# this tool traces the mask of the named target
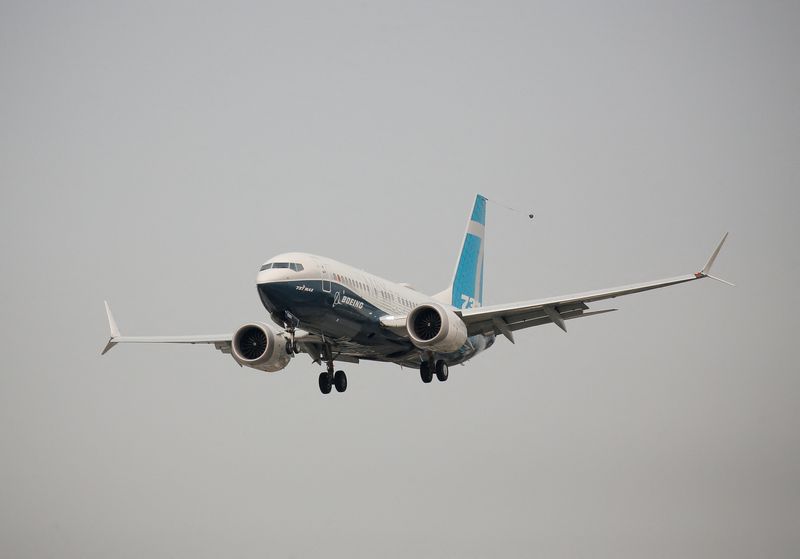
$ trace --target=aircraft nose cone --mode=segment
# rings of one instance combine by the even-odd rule
[[[271,312],[278,310],[278,294],[274,283],[266,282],[268,283],[259,283],[257,286],[258,293],[264,307]]]
[[[259,271],[256,281],[257,284],[262,284],[287,279],[290,277],[288,271],[281,269],[269,269],[267,270]]]

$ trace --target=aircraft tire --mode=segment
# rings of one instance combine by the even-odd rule
[[[437,378],[440,382],[444,382],[448,380],[449,376],[449,370],[448,365],[443,361],[441,360],[436,362],[436,374]]]
[[[420,366],[420,373],[421,379],[423,383],[431,383],[433,376],[433,372],[430,368],[428,362],[423,362]]]
[[[347,388],[347,378],[345,372],[340,370],[335,372],[334,379],[334,384],[337,392],[344,392]]]
[[[322,372],[319,376],[319,387],[320,391],[324,394],[330,394],[332,386],[332,382],[331,375],[327,372]]]

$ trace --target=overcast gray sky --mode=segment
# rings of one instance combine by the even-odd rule
[[[798,172],[800,168],[800,10],[794,2],[570,3],[445,2],[118,3],[5,1],[0,6],[0,237],[3,259],[0,404],[0,555],[8,557],[518,557],[791,557],[800,546],[800,381],[798,377]],[[123,334],[179,334],[229,332],[245,321],[267,319],[253,285],[259,264],[279,251],[300,250],[327,255],[431,293],[446,287],[475,192],[537,214],[534,221],[490,203],[488,213],[485,293],[488,304],[587,290],[696,271],[726,229],[732,233],[714,269],[738,288],[707,281],[595,305],[622,311],[569,324],[568,335],[553,326],[530,329],[451,372],[449,383],[422,384],[417,373],[384,364],[347,365],[350,385],[345,395],[321,396],[316,385],[319,368],[301,356],[280,374],[253,373],[208,347],[120,347],[100,358],[108,333],[102,300],[109,299]]]

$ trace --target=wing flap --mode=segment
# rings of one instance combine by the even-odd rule
[[[477,322],[468,322],[468,335],[487,333],[494,331],[495,335],[503,334],[513,342],[511,338],[498,326],[497,321],[502,319],[505,328],[511,333],[526,328],[553,323],[552,318],[542,308],[531,311],[507,316],[499,316]],[[606,309],[586,312],[587,308],[584,304],[583,308],[574,308],[566,310],[558,309],[558,314],[563,321],[602,314],[614,311],[618,309]]]

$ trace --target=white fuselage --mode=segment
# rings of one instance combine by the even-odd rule
[[[394,316],[404,316],[420,305],[441,302],[406,285],[394,282],[329,258],[305,253],[285,253],[270,259],[257,274],[257,287],[262,301],[275,323],[284,326],[296,320],[299,328],[337,341],[337,345],[347,347],[349,354],[355,354],[361,358],[392,361],[413,365],[419,363],[421,351],[412,344],[407,337],[384,326],[387,320]],[[459,351],[441,357],[452,363],[463,362],[491,344],[495,336],[472,336]]]

